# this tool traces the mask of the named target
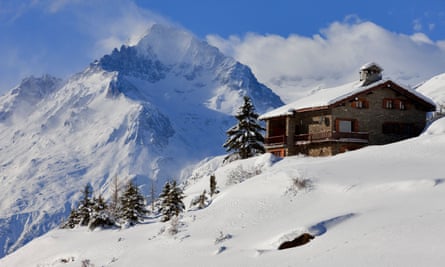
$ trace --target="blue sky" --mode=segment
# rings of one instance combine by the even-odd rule
[[[424,31],[432,40],[444,39],[445,31],[445,2],[441,0],[408,0],[384,1],[380,0],[368,1],[362,1],[342,0],[338,1],[320,0],[301,1],[283,0],[258,0],[254,1],[244,0],[198,0],[190,1],[165,0],[161,1],[135,1],[142,7],[155,11],[180,23],[201,37],[210,34],[217,34],[225,36],[236,34],[240,35],[247,32],[270,33],[286,36],[293,33],[309,36],[318,33],[320,29],[327,27],[332,22],[342,20],[350,16],[356,16],[363,20],[369,20],[386,28],[391,31],[409,34],[418,31]]]
[[[329,43],[337,36],[349,36],[348,31],[368,31],[393,36],[395,41],[387,46],[398,45],[403,36],[414,37],[405,42],[422,43],[422,50],[417,59],[433,53],[439,61],[445,53],[445,4],[444,0],[390,1],[325,1],[317,0],[305,1],[283,0],[194,0],[190,1],[180,0],[24,0],[0,0],[0,92],[4,92],[20,82],[22,78],[31,75],[37,76],[47,73],[64,78],[83,69],[91,62],[123,43],[131,43],[138,39],[152,23],[166,23],[185,28],[199,37],[219,47],[222,51],[251,66],[259,78],[271,86],[271,79],[280,74],[265,69],[264,64],[245,52],[260,40],[267,43],[278,38],[288,45],[295,41],[295,35],[302,41],[316,42],[320,37]],[[443,65],[433,64],[431,75],[439,72]],[[270,46],[267,51],[258,51],[258,53],[278,53]],[[373,35],[375,43],[381,35]],[[337,48],[333,47],[332,53],[336,53]],[[411,53],[417,55],[415,50]]]

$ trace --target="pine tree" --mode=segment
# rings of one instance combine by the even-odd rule
[[[61,228],[65,229],[66,228],[71,228],[71,229],[76,227],[80,223],[80,219],[78,213],[77,214],[77,209],[72,209],[69,216],[65,222],[61,225]]]
[[[173,211],[173,215],[178,216],[179,214],[180,213],[184,211],[185,207],[185,206],[182,200],[185,196],[184,197],[183,191],[177,184],[174,180],[171,186],[171,195]]]
[[[145,207],[145,198],[140,192],[137,186],[130,180],[126,186],[124,191],[120,199],[121,213],[121,218],[126,221],[132,225],[139,223],[148,212]]]
[[[113,226],[115,222],[114,223],[114,218],[111,214],[108,206],[102,196],[103,195],[99,195],[99,197],[93,199],[93,203],[94,203],[92,208],[91,217],[89,224],[89,228],[92,230],[96,228],[97,227],[106,227]]]
[[[172,213],[171,209],[172,205],[171,195],[171,186],[169,182],[165,182],[163,189],[159,197],[161,199],[161,203],[160,212],[162,215],[161,221],[164,222],[168,221],[171,219]]]
[[[183,201],[184,195],[182,190],[177,184],[175,180],[171,183],[167,182],[164,186],[163,190],[160,195],[161,202],[161,206],[160,211],[162,215],[161,221],[164,222],[168,221],[174,216],[178,216],[185,208]]]
[[[235,157],[238,157],[244,159],[254,156],[261,153],[265,153],[264,142],[264,136],[260,133],[266,129],[261,126],[257,120],[259,116],[256,112],[251,100],[248,96],[244,96],[244,104],[243,104],[235,117],[239,122],[235,125],[227,130],[228,139],[223,145],[227,152],[234,151],[227,156],[225,160]]]
[[[92,193],[92,189],[90,185],[88,183],[84,188],[82,198],[77,208],[76,209],[72,209],[68,218],[66,222],[64,222],[61,226],[61,228],[73,228],[79,225],[81,226],[85,226],[89,224],[91,212],[92,212],[93,202],[91,198]]]
[[[86,226],[88,225],[90,221],[90,217],[92,210],[92,208],[94,204],[91,198],[93,191],[91,185],[87,184],[84,189],[83,191],[83,195],[82,199],[79,204],[77,211],[78,217],[80,222],[78,223],[82,226]]]

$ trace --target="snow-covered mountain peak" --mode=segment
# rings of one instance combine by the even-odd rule
[[[13,114],[17,116],[26,116],[36,108],[35,106],[46,97],[55,91],[62,84],[62,80],[47,74],[40,77],[31,76],[23,79],[19,85],[14,88],[8,93],[0,97],[0,122],[4,121],[11,117]]]
[[[185,30],[160,24],[154,24],[146,36],[142,38],[136,46],[138,52],[147,56],[148,57],[155,55],[157,59],[167,65],[179,65],[188,64],[196,66],[212,67],[219,58],[220,61],[223,57],[218,49],[209,45],[204,41],[198,39],[191,33]],[[232,58],[231,61],[235,62]]]
[[[224,153],[222,146],[226,137],[225,131],[234,123],[232,115],[238,110],[244,95],[250,95],[259,113],[282,105],[281,99],[268,88],[258,82],[249,68],[222,54],[215,48],[184,31],[156,24],[149,33],[136,46],[123,46],[88,66],[84,71],[74,75],[65,82],[48,76],[28,79],[0,99],[0,178],[2,185],[0,192],[0,233],[8,233],[0,236],[0,257],[13,250],[58,224],[80,197],[80,189],[89,182],[95,191],[107,197],[110,180],[114,177],[119,177],[122,183],[133,178],[144,193],[148,194],[151,180],[156,180],[159,187],[168,179],[179,179],[183,168],[206,157]]]
[[[155,24],[146,36],[142,38],[136,46],[123,46],[119,49],[114,49],[112,53],[101,58],[96,65],[109,72],[115,72],[119,73],[118,90],[131,98],[152,100],[171,103],[176,102],[181,106],[194,106],[199,105],[226,114],[235,114],[238,108],[242,103],[242,97],[247,94],[251,97],[259,112],[264,112],[272,106],[279,106],[284,102],[268,88],[258,82],[248,67],[237,62],[232,58],[225,56],[216,48],[211,46],[207,43],[198,39],[186,31],[168,26]],[[143,90],[134,89],[139,88]]]

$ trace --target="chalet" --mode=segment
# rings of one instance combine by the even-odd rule
[[[383,69],[374,63],[368,63],[360,69],[360,80],[337,87],[320,90],[311,95],[261,115],[260,119],[266,122],[265,146],[267,151],[282,157],[287,156],[301,154],[313,156],[324,156],[336,154],[370,145],[378,145],[390,143],[419,135],[425,126],[427,113],[437,110],[433,101],[413,90],[396,83],[389,79],[382,79],[382,73]]]

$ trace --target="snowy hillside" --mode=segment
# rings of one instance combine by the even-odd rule
[[[427,81],[419,86],[416,90],[423,94],[428,96],[432,99],[439,105],[440,105],[445,108],[445,73],[443,73],[432,78]]]
[[[2,185],[0,192],[0,257],[59,224],[79,198],[81,187],[90,182],[95,191],[107,197],[110,181],[116,176],[123,181],[135,177],[137,182],[147,194],[151,178],[157,180],[160,187],[166,179],[179,178],[184,167],[205,157],[223,153],[222,145],[226,137],[224,131],[234,123],[232,114],[237,110],[245,94],[250,95],[259,113],[278,106],[283,102],[270,89],[259,83],[248,68],[184,31],[155,24],[148,34],[134,47],[123,46],[93,63],[82,72],[73,76],[66,83],[49,76],[25,79],[19,86],[0,98],[0,178]]]
[[[201,210],[190,209],[181,217],[180,232],[173,236],[168,233],[169,223],[159,223],[159,218],[148,219],[145,224],[122,230],[97,230],[92,232],[83,227],[73,230],[54,230],[30,243],[16,252],[0,260],[0,266],[78,266],[82,263],[92,266],[333,266],[442,266],[445,259],[443,249],[445,210],[443,204],[445,192],[443,156],[445,149],[445,118],[437,121],[420,137],[384,146],[375,146],[326,158],[292,157],[279,160],[269,154],[220,167],[221,157],[200,164],[192,175],[185,192],[188,196],[186,203],[209,187],[209,175],[215,172],[220,193],[215,196],[209,206]],[[281,243],[294,238],[304,232],[311,233],[316,237],[306,245],[285,250],[276,250]],[[310,179],[307,188],[299,189],[293,185],[293,179]]]

